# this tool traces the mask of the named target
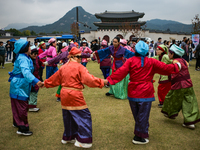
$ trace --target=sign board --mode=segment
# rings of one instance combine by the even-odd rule
[[[80,30],[79,33],[85,33],[85,31],[84,30]]]
[[[192,34],[192,39],[193,43],[195,46],[196,47],[199,43],[199,34]]]

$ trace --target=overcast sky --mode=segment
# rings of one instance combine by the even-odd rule
[[[140,0],[0,0],[0,28],[3,28],[12,23],[32,23],[36,22],[39,23],[48,24],[52,23],[56,21],[65,15],[71,9],[76,6],[81,6],[88,12],[92,14],[103,12],[106,10],[109,11],[129,11],[133,10],[137,12],[144,12],[145,14],[141,21],[145,21],[158,18],[159,19],[172,20],[187,24],[191,24],[191,20],[195,14],[200,14],[200,0]]]

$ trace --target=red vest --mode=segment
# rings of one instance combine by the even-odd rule
[[[171,90],[175,90],[185,88],[189,88],[193,86],[190,76],[188,69],[188,67],[186,61],[182,58],[178,58],[174,60],[178,60],[181,64],[181,71],[180,69],[179,73],[175,74],[172,74],[171,77]]]

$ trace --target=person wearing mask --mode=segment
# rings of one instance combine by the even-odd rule
[[[61,93],[61,101],[62,113],[64,125],[64,130],[63,137],[61,141],[62,144],[73,143],[77,147],[88,148],[92,147],[92,123],[91,114],[89,110],[83,95],[84,84],[90,87],[96,87],[101,88],[107,84],[107,80],[94,77],[93,75],[89,74],[88,70],[84,66],[80,64],[82,56],[81,55],[82,51],[75,47],[73,47],[70,51],[68,56],[69,60],[66,64],[62,66],[59,70],[48,79],[44,80],[44,84],[46,88],[52,88],[60,85],[62,86]]]
[[[87,41],[83,40],[85,41],[82,41],[82,47],[81,45],[80,49],[83,53],[92,54],[93,51],[88,47],[87,46]],[[83,58],[82,61],[82,63],[81,64],[86,67],[87,63],[88,63],[88,59],[87,58]],[[90,59],[90,58],[89,57],[89,59]]]

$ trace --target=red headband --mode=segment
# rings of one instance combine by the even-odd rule
[[[44,43],[39,46],[41,49],[41,45],[42,47],[45,43]]]
[[[167,54],[163,48],[159,46],[156,47],[160,49],[158,50],[160,50]]]

